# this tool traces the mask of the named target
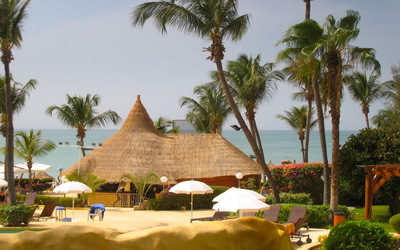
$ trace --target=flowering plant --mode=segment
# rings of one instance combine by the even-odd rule
[[[275,166],[272,170],[272,174],[275,180],[280,191],[284,192],[299,193],[309,193],[313,199],[313,203],[319,204],[321,202],[323,191],[323,163],[319,162],[313,163],[307,163],[291,164],[279,165]]]

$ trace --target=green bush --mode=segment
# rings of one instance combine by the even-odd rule
[[[180,210],[183,206],[190,210],[190,202],[191,198],[190,195],[180,194],[176,194],[169,192],[169,188],[168,188],[161,192],[159,199],[149,199],[149,209],[156,210]],[[222,187],[213,187],[213,193],[204,195],[193,195],[193,209],[211,209],[214,203],[212,201],[214,197],[224,192],[228,188]]]
[[[72,203],[73,201],[72,197],[61,197],[59,198],[58,199],[58,205],[61,206],[68,207],[72,207]],[[79,198],[74,198],[74,202],[75,202],[74,206],[77,207],[83,206],[83,199]]]
[[[400,233],[400,214],[395,214],[397,215],[393,215],[389,220],[389,222],[390,224],[397,233]]]
[[[312,201],[310,194],[306,193],[281,193],[279,194],[281,201],[281,203],[289,203],[306,204],[310,204]],[[274,196],[270,194],[266,196],[266,202],[267,204],[271,204],[275,203]]]
[[[32,206],[20,204],[11,206],[11,205],[6,204],[0,206],[0,223],[5,226],[21,226],[23,222],[23,224],[28,225],[32,218],[33,214],[36,209],[36,206]]]
[[[306,214],[308,226],[315,228],[324,228],[329,227],[332,223],[332,212],[330,209],[329,205],[308,205]],[[280,204],[282,205],[278,219],[282,223],[287,222],[290,212],[291,208],[294,206],[302,206],[302,204]],[[353,219],[353,216],[351,212],[349,212],[346,206],[339,206],[338,209],[339,212],[343,212],[347,220]]]
[[[350,136],[346,142],[342,147],[340,151],[339,166],[339,203],[351,206],[364,206],[365,180],[365,171],[357,167],[357,165],[397,164],[400,160],[400,129],[363,129],[358,134]],[[388,204],[392,215],[400,213],[400,189],[398,188],[400,184],[400,177],[391,177],[374,195],[374,204]]]
[[[330,250],[353,249],[363,249],[367,250],[384,249],[395,249],[395,245],[396,243],[393,237],[389,236],[391,235],[385,231],[385,229],[377,224],[368,221],[362,220],[355,220],[353,221],[347,221],[336,226],[331,230],[327,238],[322,247],[322,249]]]

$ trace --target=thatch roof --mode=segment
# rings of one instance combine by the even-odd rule
[[[80,171],[89,168],[100,178],[105,179],[109,182],[119,182],[123,174],[137,175],[152,172],[160,176],[167,176],[171,183],[184,179],[193,179],[210,178],[220,176],[235,176],[239,171],[244,175],[261,174],[261,167],[253,160],[221,136],[217,134],[163,134],[158,132],[138,96],[137,100],[120,129],[99,147],[95,149],[71,167],[65,171],[66,175],[78,169],[78,162]]]

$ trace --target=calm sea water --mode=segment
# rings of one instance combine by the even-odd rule
[[[63,145],[58,147],[46,156],[34,159],[35,162],[51,165],[52,167],[47,173],[53,177],[57,177],[59,168],[68,168],[79,160],[82,156],[80,150],[76,147],[77,143],[76,134],[75,130],[60,129],[55,130],[42,130],[43,137],[52,141],[58,145],[61,141]],[[271,161],[274,165],[279,165],[281,161],[287,160],[299,162],[302,162],[300,142],[296,131],[260,131],[260,135],[262,140],[267,163]],[[247,155],[253,154],[252,150],[245,137],[242,131],[238,131],[229,130],[223,132],[223,136]],[[89,130],[85,139],[85,145],[90,146],[93,144],[97,145],[105,141],[117,131],[115,130]],[[309,162],[318,162],[322,160],[318,131],[312,131],[310,138]],[[351,134],[355,134],[359,131],[341,131],[340,142],[343,145]],[[330,160],[331,144],[331,132],[327,130],[327,138],[328,156]],[[0,146],[5,146],[5,139],[0,136]],[[15,158],[15,164],[20,163],[25,160]],[[65,146],[65,142],[69,142],[69,146]]]

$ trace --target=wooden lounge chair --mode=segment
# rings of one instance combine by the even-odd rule
[[[190,222],[195,221],[212,221],[221,220],[225,219],[228,215],[228,212],[220,211],[216,211],[213,216],[209,217],[194,218],[190,220],[192,221]]]
[[[25,199],[23,203],[25,205],[31,205],[35,204],[35,201],[37,194],[36,192],[27,192]]]
[[[301,246],[303,243],[301,239],[303,237],[307,237],[306,243],[311,243],[312,241],[313,240],[309,237],[309,233],[308,235],[304,235],[300,233],[300,229],[306,222],[307,221],[306,214],[307,207],[305,206],[293,206],[291,209],[289,216],[288,221],[281,225],[287,226],[288,224],[292,224],[294,225],[294,229],[293,231],[289,233],[291,238],[298,238],[297,245]]]
[[[56,204],[45,204],[45,205],[41,213],[34,213],[33,216],[34,219],[39,220],[41,218],[46,220],[48,219],[55,218],[57,218],[53,216],[54,209],[55,211]]]
[[[264,213],[263,218],[267,220],[272,222],[277,223],[279,222],[278,217],[281,209],[281,205],[270,205],[269,209],[264,211]]]

